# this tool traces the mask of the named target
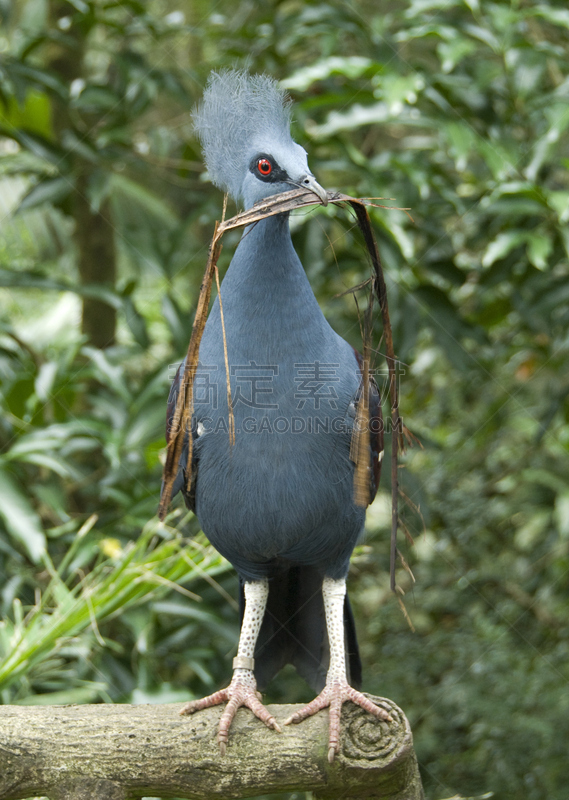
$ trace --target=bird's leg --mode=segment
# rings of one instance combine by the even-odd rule
[[[237,655],[233,661],[233,677],[229,686],[207,697],[187,703],[179,713],[184,715],[225,702],[227,705],[220,719],[217,739],[223,756],[225,753],[230,726],[239,707],[246,706],[269,727],[281,733],[281,731],[275,719],[260,701],[261,696],[256,689],[256,681],[254,675],[254,651],[263,618],[268,596],[268,579],[258,581],[244,582],[245,607]]]
[[[363,694],[350,686],[347,680],[344,637],[344,606],[346,590],[345,579],[336,580],[326,577],[323,581],[322,589],[330,653],[330,662],[324,689],[314,700],[286,720],[285,725],[299,722],[324,708],[329,707],[329,740],[328,759],[331,764],[339,750],[340,721],[342,704],[349,700],[360,706],[381,720],[392,721],[390,715],[384,710],[376,705]]]

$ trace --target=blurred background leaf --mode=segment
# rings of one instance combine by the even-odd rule
[[[221,195],[209,183],[191,127],[191,110],[211,69],[245,65],[279,78],[295,100],[295,133],[321,183],[353,195],[385,198],[372,215],[387,278],[396,349],[402,363],[401,406],[406,422],[424,446],[407,451],[402,472],[404,524],[416,543],[399,545],[417,580],[413,587],[404,569],[399,577],[416,631],[411,633],[388,588],[389,475],[368,515],[366,539],[354,555],[350,578],[364,662],[365,690],[392,697],[409,714],[428,798],[467,796],[565,800],[569,772],[566,745],[569,735],[569,362],[569,18],[564,2],[501,3],[484,0],[357,0],[188,3],[26,0],[0,4],[0,598],[0,695],[4,703],[173,701],[204,694],[227,681],[237,637],[236,578],[200,536],[196,519],[177,506],[164,527],[156,523],[168,384],[185,352],[214,222],[221,214]],[[367,279],[368,267],[362,242],[345,210],[327,208],[292,218],[294,241],[325,314],[341,335],[360,347],[358,317],[352,296],[339,294]],[[287,668],[272,685],[268,700],[293,703],[311,696],[298,677]],[[220,266],[225,269],[240,234],[226,235]]]

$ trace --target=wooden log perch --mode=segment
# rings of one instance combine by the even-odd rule
[[[387,800],[424,800],[408,721],[402,711],[389,700],[373,697],[393,716],[393,723],[381,722],[356,706],[346,702],[342,711],[341,752],[332,765],[327,761],[328,716],[325,711],[298,724],[285,727],[282,735],[269,730],[246,709],[239,709],[231,729],[227,753],[223,758],[215,741],[222,707],[209,708],[187,717],[178,716],[179,705],[144,705],[0,706],[0,800],[19,800],[42,794],[52,800],[127,800],[145,797],[173,797],[201,800],[212,798],[242,798],[285,791],[312,791],[318,800],[376,798]],[[281,723],[299,706],[275,705],[267,707]]]

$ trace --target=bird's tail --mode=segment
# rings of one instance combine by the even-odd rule
[[[291,663],[302,677],[317,693],[324,687],[329,663],[329,649],[322,595],[322,573],[312,566],[296,566],[270,579],[268,601],[255,652],[255,674],[259,688],[264,689],[270,681],[287,663]],[[361,664],[357,642],[354,621],[349,601],[346,594],[344,613],[346,660],[349,683],[358,689],[361,682]],[[241,587],[241,609],[244,602],[243,591]]]

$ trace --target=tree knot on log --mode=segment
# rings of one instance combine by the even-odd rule
[[[402,710],[389,699],[368,695],[372,701],[386,710],[392,718],[391,722],[380,721],[361,708],[350,703],[344,704],[342,712],[342,733],[340,753],[327,776],[325,784],[314,788],[314,800],[334,800],[340,796],[343,800],[357,800],[379,798],[393,800],[424,800],[424,796],[415,755],[410,725]]]
[[[402,711],[390,700],[366,695],[390,714],[393,720],[391,723],[377,719],[358,706],[346,704],[343,710],[343,737],[341,751],[341,756],[346,764],[356,766],[361,769],[366,767],[365,762],[370,762],[369,766],[375,769],[391,764],[395,758],[401,758],[412,746],[412,736],[409,724]]]

